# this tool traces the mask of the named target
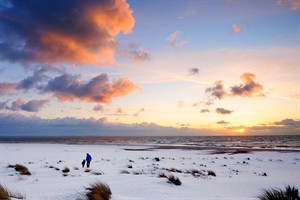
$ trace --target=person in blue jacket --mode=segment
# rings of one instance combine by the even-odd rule
[[[87,168],[89,168],[90,164],[90,163],[92,159],[91,155],[88,153],[86,155]]]

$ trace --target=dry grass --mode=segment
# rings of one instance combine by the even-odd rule
[[[85,188],[89,191],[86,194],[86,199],[89,200],[109,200],[112,194],[110,189],[108,185],[107,185],[103,183],[99,182],[97,183],[91,184],[89,188]]]
[[[31,174],[28,169],[28,168],[22,165],[18,164],[14,165],[8,165],[9,168],[13,168],[17,171],[22,175],[31,175]]]
[[[71,171],[70,170],[68,167],[65,167],[62,171],[63,173],[67,173]]]
[[[18,194],[20,193],[15,193],[14,191],[14,193],[10,191],[7,188],[3,187],[0,183],[0,199],[3,200],[11,200],[11,198],[18,199],[25,199],[24,195]]]
[[[295,188],[290,186],[288,186],[284,189],[286,190],[279,189],[275,189],[273,188],[269,189],[265,189],[263,190],[261,195],[258,196],[258,199],[261,200],[300,200],[298,189]]]
[[[180,186],[182,184],[179,178],[176,177],[172,175],[169,175],[171,176],[167,176],[169,177],[167,178],[169,182],[175,185]]]

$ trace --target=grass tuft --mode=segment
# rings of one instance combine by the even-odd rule
[[[22,175],[31,175],[31,174],[28,169],[28,168],[24,166],[19,164],[14,165],[10,165],[9,163],[8,168],[13,168],[17,171]]]
[[[216,178],[216,173],[214,171],[210,170],[206,171],[208,172],[208,176],[215,176]]]
[[[93,184],[91,184],[89,188],[85,188],[89,191],[86,194],[86,199],[89,200],[109,200],[112,194],[110,189],[109,186],[103,183],[99,182]]]
[[[182,184],[179,178],[176,177],[172,175],[171,175],[167,177],[169,182],[175,185],[180,186]]]
[[[0,183],[0,199],[3,200],[11,200],[11,198],[16,199],[25,199],[25,196],[18,193],[14,193],[10,191],[7,188],[3,187]]]
[[[68,167],[65,167],[62,171],[63,173],[67,173],[71,171],[70,170]]]
[[[274,188],[268,189],[264,189],[260,195],[258,197],[259,200],[300,200],[298,189],[295,188],[290,186],[288,186],[284,189],[286,190],[278,189],[279,188],[275,189]]]

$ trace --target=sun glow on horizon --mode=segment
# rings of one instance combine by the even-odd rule
[[[244,135],[245,133],[245,128],[239,128],[241,129],[231,130],[234,132],[240,135]]]

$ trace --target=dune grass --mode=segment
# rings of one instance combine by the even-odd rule
[[[89,188],[85,188],[89,191],[86,194],[86,200],[109,200],[112,194],[110,189],[109,186],[101,182],[97,182],[93,184],[91,184]]]
[[[18,164],[14,165],[8,165],[9,168],[13,168],[17,171],[22,175],[31,175],[31,174],[28,169],[28,168],[22,165]]]
[[[0,184],[0,199],[3,200],[11,200],[12,198],[15,199],[25,199],[24,195],[22,195],[18,193],[15,192],[11,192],[11,191],[4,187]]]
[[[172,175],[171,175],[167,177],[168,181],[173,184],[179,186],[182,184],[182,183],[179,178],[176,177]]]
[[[287,186],[286,185],[285,190],[279,189],[278,188],[264,189],[260,195],[258,197],[259,200],[300,200],[298,189],[294,188],[296,187]]]

